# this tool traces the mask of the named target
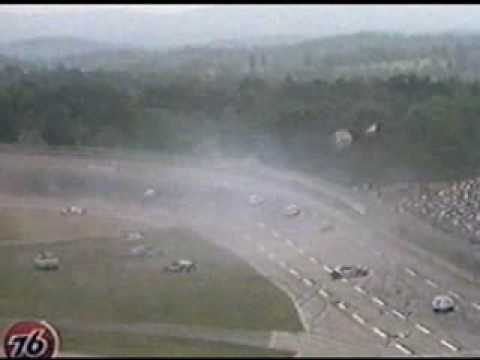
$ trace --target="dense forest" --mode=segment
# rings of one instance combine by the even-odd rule
[[[333,81],[319,79],[304,81],[287,76],[280,81],[268,81],[254,74],[246,75],[242,79],[221,78],[214,81],[197,77],[165,76],[159,73],[141,77],[122,72],[95,71],[87,72],[64,68],[27,70],[9,64],[0,73],[0,141],[6,143],[42,144],[51,146],[68,145],[141,148],[172,152],[205,154],[215,152],[231,156],[255,155],[266,162],[291,165],[318,170],[325,168],[347,168],[357,175],[378,175],[393,176],[407,169],[416,174],[433,174],[445,176],[474,171],[480,167],[480,152],[477,145],[480,138],[480,83],[463,81],[456,78],[435,81],[413,74],[396,75],[387,79],[373,78],[339,78]],[[348,128],[356,139],[350,148],[339,152],[332,144],[332,133],[341,128]],[[363,129],[375,122],[381,124],[381,132],[375,137],[362,137]]]

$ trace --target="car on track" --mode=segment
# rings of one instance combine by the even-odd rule
[[[447,313],[455,310],[455,303],[453,299],[449,296],[445,295],[436,295],[432,301],[432,310],[436,313]]]
[[[67,206],[61,210],[61,214],[65,216],[68,215],[79,215],[81,216],[86,215],[87,211],[86,209],[81,207],[75,206]]]
[[[285,216],[290,217],[298,216],[301,212],[300,208],[297,205],[293,204],[289,204],[291,205],[286,206],[283,212]]]
[[[339,265],[334,268],[330,275],[333,280],[347,279],[351,279],[361,277],[367,276],[369,274],[369,270],[368,268],[364,266],[344,265]]]
[[[126,231],[124,237],[125,235],[126,240],[131,241],[137,241],[145,239],[145,235],[143,232],[139,231]]]
[[[40,253],[34,258],[34,265],[37,270],[57,270],[59,267],[59,258],[57,257],[52,253],[47,251],[44,251]]]
[[[254,194],[251,194],[249,197],[248,201],[251,206],[257,206],[262,204],[266,201],[265,200],[262,196]]]
[[[196,270],[196,264],[190,260],[181,259],[173,262],[169,265],[164,268],[165,273],[166,272],[173,272],[177,273],[182,272],[190,273],[191,271]]]

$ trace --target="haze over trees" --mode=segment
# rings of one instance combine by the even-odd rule
[[[40,37],[0,44],[0,142],[55,146],[94,146],[145,149],[171,153],[198,154],[220,153],[231,156],[255,156],[274,165],[288,165],[316,171],[342,169],[358,178],[377,176],[393,179],[412,174],[419,176],[450,176],[478,172],[480,157],[477,144],[480,139],[480,123],[477,119],[480,108],[480,35],[476,33],[404,34],[389,32],[362,32],[326,37],[315,37],[304,32],[288,38],[285,32],[275,38],[259,25],[257,38],[247,36],[241,41],[226,41],[211,36],[206,44],[196,40],[190,46],[156,47],[138,43],[136,47],[116,42],[106,43],[101,38]],[[331,135],[339,128],[349,128],[355,136],[354,146],[342,152],[334,151]],[[380,136],[364,137],[362,132],[373,123],[382,123]],[[195,27],[186,22],[185,34]],[[293,22],[299,10],[294,10],[289,20]],[[186,19],[196,18],[193,10],[187,15]],[[216,8],[209,16],[221,13]],[[253,10],[245,9],[242,16]]]

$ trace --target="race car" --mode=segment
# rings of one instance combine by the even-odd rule
[[[82,216],[86,214],[87,212],[88,211],[84,208],[83,208],[76,206],[69,206],[62,209],[61,212],[62,215],[80,215]]]

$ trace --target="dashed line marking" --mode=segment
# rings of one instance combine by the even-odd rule
[[[289,269],[289,273],[296,277],[300,277],[300,275],[295,269],[291,268]]]
[[[285,268],[287,267],[286,263],[283,261],[279,261],[278,264],[280,267]]]
[[[402,313],[398,311],[395,309],[394,309],[390,312],[394,315],[399,318],[403,320],[406,320],[406,316]]]
[[[264,252],[265,251],[265,247],[262,245],[257,245],[257,247],[260,252]]]
[[[273,237],[278,238],[280,237],[280,234],[274,230],[272,230],[271,233]]]
[[[361,287],[357,285],[355,287],[354,285],[354,290],[358,292],[363,295],[366,295],[367,294],[366,290]]]
[[[425,279],[425,283],[430,286],[434,288],[438,288],[439,287],[438,284],[437,284],[433,281],[429,279]]]
[[[416,323],[415,326],[416,328],[425,334],[430,334],[431,332],[430,330],[423,325],[418,323]]]
[[[313,283],[310,279],[306,278],[303,278],[302,280],[305,285],[310,287],[314,284]]]
[[[341,301],[337,303],[337,305],[341,310],[345,310],[347,309],[347,305],[342,301]]]
[[[442,339],[441,338],[440,343],[443,345],[453,351],[457,351],[460,349],[446,340]]]
[[[261,228],[265,228],[266,226],[263,222],[259,222],[258,221],[257,226]]]
[[[288,246],[293,247],[295,247],[292,241],[288,239],[286,239],[285,242]]]
[[[372,331],[379,336],[383,338],[387,338],[387,334],[382,330],[376,327],[372,327]]]
[[[404,345],[397,342],[394,346],[399,350],[408,355],[412,355],[415,353],[410,349],[408,348]]]
[[[333,269],[327,265],[323,265],[323,268],[326,272],[331,273],[333,272]]]
[[[478,303],[473,302],[473,303],[470,304],[477,310],[480,311],[480,304]]]
[[[413,277],[417,276],[417,273],[413,270],[407,267],[406,269],[405,267],[405,272],[411,276]]]
[[[371,300],[375,303],[381,306],[385,306],[385,302],[379,298],[377,297],[372,297]]]
[[[448,294],[449,294],[453,297],[454,297],[459,300],[461,299],[461,296],[457,293],[450,290],[449,289]]]
[[[354,319],[361,324],[364,325],[366,324],[366,321],[359,315],[355,313],[353,313],[351,314]]]
[[[271,253],[270,254],[269,252],[268,257],[270,260],[274,260],[275,258],[275,254]]]
[[[305,252],[302,248],[297,248],[298,254],[299,252],[302,256]]]
[[[325,290],[324,289],[320,289],[316,292],[323,297],[328,298],[329,298],[330,294]]]
[[[315,264],[318,264],[318,261],[313,257],[309,257],[309,261]]]

